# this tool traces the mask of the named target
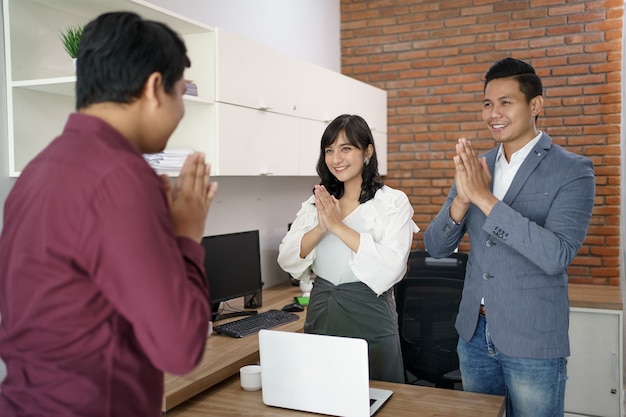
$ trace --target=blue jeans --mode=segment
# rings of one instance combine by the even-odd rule
[[[459,358],[463,389],[467,391],[499,395],[504,395],[506,400],[506,417],[564,417],[564,398],[567,375],[567,358],[543,359],[517,358],[508,356],[499,351],[492,342],[484,315],[480,316],[475,334],[469,342],[459,339],[457,350]]]

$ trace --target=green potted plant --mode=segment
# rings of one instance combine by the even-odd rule
[[[72,59],[76,59],[77,57],[78,48],[83,31],[83,25],[77,25],[75,26],[67,26],[64,32],[61,33],[61,38],[64,47],[66,51]]]

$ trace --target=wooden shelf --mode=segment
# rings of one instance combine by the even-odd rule
[[[623,311],[623,306],[621,288],[617,286],[594,285],[588,284],[569,284],[569,289],[570,307],[592,308]]]
[[[214,28],[168,11],[143,0],[50,0],[6,0],[2,3],[4,18],[4,37],[7,92],[8,144],[9,176],[18,176],[26,164],[61,132],[69,114],[75,111],[75,70],[72,61],[63,48],[60,38],[61,30],[70,25],[83,25],[103,13],[118,10],[133,11],[146,19],[164,22],[184,39],[193,66],[185,71],[185,79],[193,79],[198,88],[199,96],[184,96],[187,112],[185,118],[180,122],[178,136],[173,136],[172,147],[182,146],[205,152],[210,159],[215,136],[214,121],[215,73]]]

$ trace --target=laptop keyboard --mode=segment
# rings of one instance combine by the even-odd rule
[[[269,310],[248,317],[220,325],[214,326],[212,329],[218,333],[237,338],[243,337],[257,333],[263,329],[267,329],[298,320],[299,316],[296,314],[279,310]]]

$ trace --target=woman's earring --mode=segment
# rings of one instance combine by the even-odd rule
[[[365,157],[364,162],[365,165],[368,165],[370,161],[370,158],[369,157]]]

